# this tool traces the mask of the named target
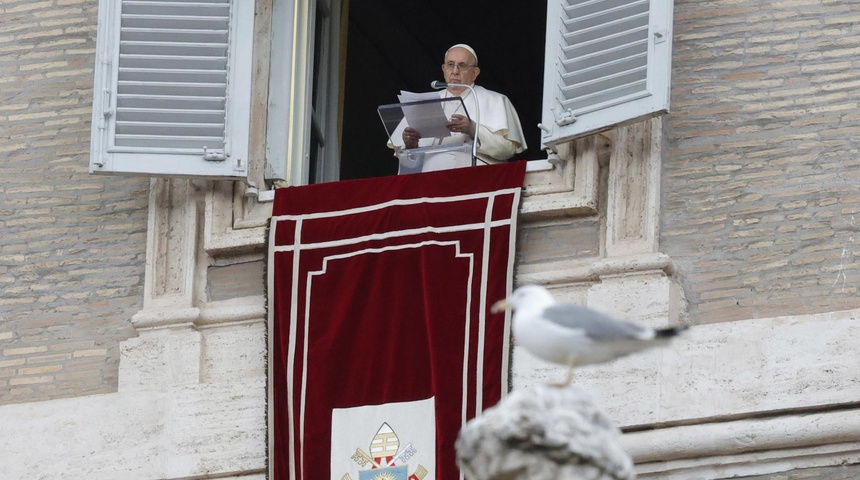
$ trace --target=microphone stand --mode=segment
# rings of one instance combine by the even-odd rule
[[[431,81],[431,88],[439,90],[448,88],[449,87],[454,87],[465,88],[469,90],[475,100],[475,127],[474,136],[472,144],[471,161],[472,166],[476,166],[477,160],[477,152],[478,132],[480,124],[479,120],[480,116],[478,100],[474,89],[471,85],[454,83],[449,83],[438,81]]]

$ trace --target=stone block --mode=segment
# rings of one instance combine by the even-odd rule
[[[617,318],[632,321],[640,321],[653,328],[664,328],[682,323],[682,312],[686,310],[679,285],[675,279],[666,275],[661,271],[649,271],[632,274],[625,274],[602,276],[599,283],[592,285],[588,292],[587,302],[588,306]]]
[[[149,329],[141,331],[138,337],[129,339],[121,344],[121,352],[119,382],[119,391],[126,391],[163,388],[175,385],[192,385],[200,382],[201,370],[201,334],[192,325],[180,325],[174,327]]]

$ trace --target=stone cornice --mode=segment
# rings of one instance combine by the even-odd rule
[[[586,262],[581,261],[564,263],[558,262],[551,267],[545,265],[521,267],[516,277],[517,284],[535,283],[545,285],[557,285],[586,282],[595,282],[608,276],[649,272],[660,272],[668,276],[674,275],[675,269],[674,264],[668,255],[661,253],[646,254],[612,258]]]
[[[265,321],[266,317],[265,299],[261,297],[247,297],[240,302],[233,300],[226,302],[214,302],[202,307],[175,308],[162,306],[158,308],[146,308],[141,310],[133,316],[131,321],[135,328],[139,330],[143,329],[162,328],[192,324],[196,327],[200,327],[230,324],[249,321]]]

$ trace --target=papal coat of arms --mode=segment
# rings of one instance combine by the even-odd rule
[[[407,462],[417,453],[417,449],[410,443],[401,449],[399,438],[388,423],[383,423],[371,441],[367,452],[358,447],[351,458],[363,470],[359,471],[359,480],[422,480],[429,472],[422,466],[418,464],[413,473],[409,475],[409,467]],[[341,480],[353,480],[349,474],[345,474]]]

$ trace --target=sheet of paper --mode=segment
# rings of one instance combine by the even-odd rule
[[[443,110],[442,103],[437,101],[401,107],[408,125],[418,131],[423,138],[434,137],[446,137],[452,135],[446,126],[448,119]],[[399,103],[404,103],[429,100],[439,100],[439,96],[437,92],[417,93],[402,91],[398,97]]]

